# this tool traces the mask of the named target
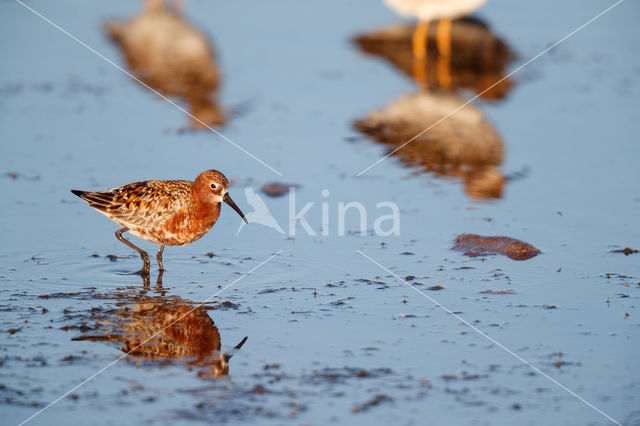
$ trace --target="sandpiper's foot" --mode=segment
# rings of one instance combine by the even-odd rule
[[[141,258],[143,262],[143,268],[138,272],[142,275],[149,275],[150,271],[150,261],[148,256],[146,253],[142,254],[141,252]]]

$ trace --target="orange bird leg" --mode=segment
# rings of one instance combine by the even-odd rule
[[[443,88],[449,90],[452,88],[452,83],[450,61],[450,56],[438,55],[436,69],[438,81],[438,85]]]
[[[130,242],[123,237],[121,233],[128,231],[128,228],[122,228],[115,233],[117,238],[128,246],[133,249],[140,254],[141,258],[143,261],[143,268],[140,272],[143,276],[149,274],[150,267],[150,263],[149,258],[147,253]]]
[[[412,40],[413,60],[413,76],[419,88],[423,91],[427,86],[426,64],[427,54],[427,36],[429,25],[429,21],[419,21],[415,28]]]
[[[429,25],[429,21],[419,21],[415,28],[412,40],[412,46],[414,58],[416,60],[426,60],[427,44],[427,36]]]
[[[436,40],[439,53],[437,65],[437,75],[440,86],[446,89],[450,89],[452,84],[450,65],[451,65],[451,35],[452,19],[443,19],[439,21],[436,33]]]
[[[439,21],[436,33],[437,46],[440,54],[447,57],[451,56],[451,37],[452,19],[443,19]]]

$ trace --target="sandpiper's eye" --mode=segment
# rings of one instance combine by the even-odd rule
[[[217,189],[217,185],[214,183],[213,183],[210,185],[211,189],[215,190]]]

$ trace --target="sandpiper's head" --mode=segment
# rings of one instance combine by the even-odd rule
[[[209,369],[198,372],[198,376],[202,378],[221,378],[227,376],[229,372],[229,362],[234,353],[240,350],[249,337],[245,336],[240,343],[235,346],[231,352],[217,352],[203,363],[209,367]]]
[[[193,186],[193,192],[195,196],[200,202],[208,204],[217,204],[224,202],[234,209],[243,219],[246,223],[247,221],[244,215],[228,194],[228,189],[229,183],[226,177],[220,172],[216,170],[208,170],[201,173],[196,179]]]
[[[204,361],[202,366],[206,367],[197,373],[198,377],[205,379],[218,379],[226,377],[229,373],[229,358],[226,354],[219,352],[213,354]]]

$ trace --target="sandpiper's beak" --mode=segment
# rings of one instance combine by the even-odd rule
[[[245,336],[241,342],[234,347],[234,350],[239,350],[244,344],[247,341],[248,337],[249,336]]]
[[[228,193],[225,193],[223,200],[226,203],[236,211],[242,218],[245,222],[245,223],[249,223],[240,209],[234,202],[231,198]]]

